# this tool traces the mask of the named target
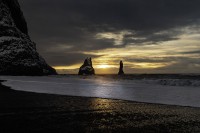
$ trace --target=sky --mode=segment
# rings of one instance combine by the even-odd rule
[[[28,24],[29,34],[34,42],[36,42],[38,51],[45,59],[53,67],[60,73],[77,73],[85,58],[92,57],[93,60],[93,64],[97,74],[110,73],[114,74],[118,72],[120,60],[123,60],[125,73],[200,73],[200,7],[199,9],[200,1],[198,0],[19,0],[22,9]]]

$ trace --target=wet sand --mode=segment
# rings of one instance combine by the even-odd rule
[[[52,133],[84,132],[121,132],[181,132],[179,133],[188,132],[200,132],[200,108],[185,107],[164,105],[143,103],[116,100],[93,98],[63,96],[44,94],[39,94],[26,92],[14,91],[7,87],[0,85],[0,133],[10,133],[14,132],[27,133],[35,133],[39,132]]]

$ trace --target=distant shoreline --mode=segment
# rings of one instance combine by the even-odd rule
[[[108,77],[112,78],[127,79],[134,78],[138,79],[151,78],[165,78],[180,79],[178,78],[183,79],[199,79],[200,81],[200,74],[127,74],[123,75],[111,74],[103,74],[89,75],[85,75],[81,76],[76,74],[57,74],[60,76],[72,76],[87,77],[93,77],[97,76]]]

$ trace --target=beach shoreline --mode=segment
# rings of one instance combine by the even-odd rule
[[[166,105],[156,104],[152,104],[109,99],[93,98],[82,97],[64,96],[48,94],[41,94],[37,93],[16,91],[4,86],[0,84],[0,121],[1,125],[0,132],[4,133],[17,132],[25,133],[26,132],[32,133],[39,132],[112,132],[200,132],[200,108],[186,107]]]

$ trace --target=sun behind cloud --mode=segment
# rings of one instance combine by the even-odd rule
[[[110,68],[112,67],[106,64],[102,64],[104,65],[97,65],[96,68],[105,69]]]

